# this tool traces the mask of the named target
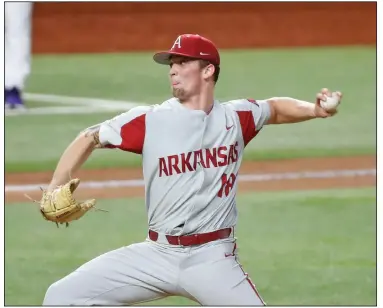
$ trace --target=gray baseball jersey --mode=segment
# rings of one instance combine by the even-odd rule
[[[138,107],[98,125],[100,142],[106,147],[142,154],[149,228],[160,234],[156,240],[147,239],[143,242],[122,247],[99,256],[83,265],[70,274],[48,287],[43,305],[112,305],[135,304],[174,295],[186,297],[203,305],[265,305],[255,287],[238,261],[236,240],[234,236],[234,227],[237,222],[237,212],[235,200],[238,173],[245,146],[260,130],[270,116],[268,102],[243,99],[220,103],[216,100],[208,115],[204,111],[186,109],[177,99],[173,98],[159,105]],[[231,227],[230,237],[192,246],[185,246],[168,243],[166,235],[182,235],[210,232]]]
[[[243,99],[230,101],[220,104],[217,100],[208,115],[204,111],[187,109],[177,99],[173,98],[160,105],[137,107],[101,124],[100,131],[100,143],[124,150],[142,154],[149,228],[162,233],[176,235],[203,233],[236,225],[237,219],[237,212],[235,200],[237,184],[236,180],[245,146],[260,130],[270,114],[269,105],[263,101],[258,101]]]

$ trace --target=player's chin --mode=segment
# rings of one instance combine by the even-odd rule
[[[180,100],[184,100],[186,97],[186,92],[181,88],[174,88],[173,86],[172,91],[172,93],[174,97],[179,99]]]

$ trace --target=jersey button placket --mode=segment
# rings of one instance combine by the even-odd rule
[[[205,114],[202,120],[203,125],[203,129],[201,137],[201,144],[200,149],[202,150],[204,147],[204,139],[207,127],[207,122],[208,116],[206,115]],[[198,168],[201,172],[202,171],[203,180],[202,183],[204,182],[204,170],[201,162],[199,162],[198,164]]]
[[[194,181],[196,185],[200,184],[200,186],[197,192],[197,195],[200,189],[201,191],[204,181],[204,170],[200,162],[199,161],[195,168],[195,172]],[[206,115],[201,119],[196,119],[197,122],[201,121],[203,126],[203,129],[198,130],[198,134],[201,135],[200,138],[200,145],[199,147],[202,151],[203,145],[203,141],[206,128]],[[185,221],[184,227],[182,228],[185,228],[189,218],[188,217]],[[189,214],[193,211],[194,207],[194,204],[191,209]],[[184,246],[180,244],[180,239],[178,239],[179,246]],[[200,181],[200,176],[202,176],[202,181]]]

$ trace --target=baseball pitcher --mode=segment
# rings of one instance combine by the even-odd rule
[[[184,34],[176,38],[170,50],[154,54],[154,61],[169,66],[169,78],[173,97],[158,105],[136,107],[113,118],[85,129],[67,148],[60,159],[49,187],[44,191],[40,204],[40,210],[44,219],[61,224],[68,223],[80,218],[95,206],[95,200],[77,201],[72,194],[79,184],[79,179],[70,179],[69,175],[75,173],[95,149],[105,148],[118,149],[142,155],[148,228],[146,238],[142,242],[119,248],[101,255],[81,266],[49,287],[44,298],[43,305],[131,305],[175,295],[186,297],[202,305],[266,305],[256,288],[238,260],[236,230],[238,212],[236,203],[237,179],[245,147],[261,130],[265,125],[300,122],[312,119],[330,117],[337,113],[336,108],[326,109],[320,105],[332,96],[339,102],[343,94],[323,89],[317,94],[314,103],[286,97],[278,97],[258,100],[242,98],[220,103],[215,99],[214,90],[220,74],[220,55],[213,42],[199,35]]]

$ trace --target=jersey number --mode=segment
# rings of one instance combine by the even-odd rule
[[[221,187],[218,193],[218,197],[222,198],[223,195],[226,196],[228,195],[233,187],[236,180],[236,175],[234,174],[233,173],[228,176],[228,175],[224,173],[221,178]]]

